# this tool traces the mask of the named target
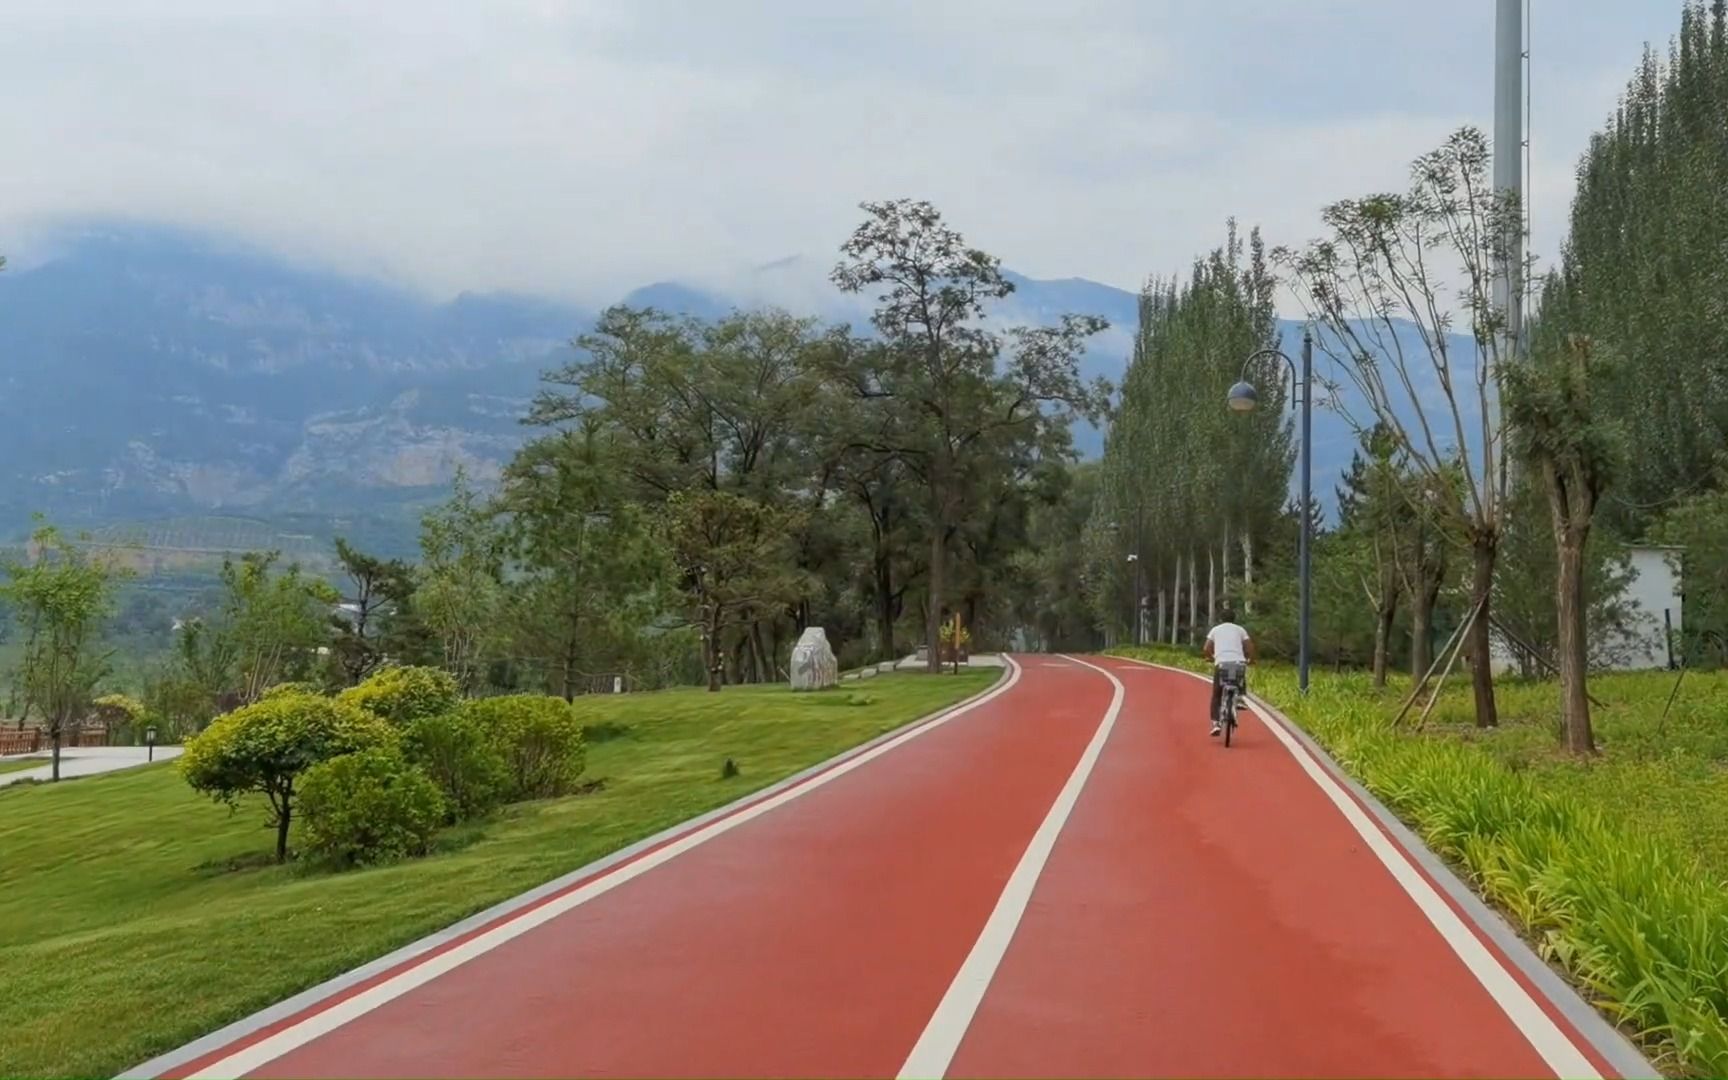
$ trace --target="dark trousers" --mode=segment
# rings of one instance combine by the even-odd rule
[[[1216,723],[1222,698],[1224,683],[1227,678],[1234,682],[1239,692],[1239,699],[1247,695],[1246,676],[1246,665],[1230,662],[1215,665],[1213,675],[1211,697],[1208,718],[1208,723]]]

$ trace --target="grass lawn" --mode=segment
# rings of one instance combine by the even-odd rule
[[[38,768],[44,765],[51,764],[51,758],[24,758],[22,759],[0,760],[0,774]]]
[[[261,806],[234,814],[190,791],[169,763],[60,786],[0,792],[0,1076],[110,1075],[635,841],[739,797],[991,685],[998,673],[974,670],[957,676],[887,675],[821,695],[795,695],[781,688],[730,688],[717,695],[685,690],[579,701],[585,722],[599,736],[590,747],[588,777],[606,782],[597,793],[517,806],[445,837],[440,852],[419,860],[340,875],[266,863],[272,843]],[[733,758],[742,775],[722,781],[722,765]]]

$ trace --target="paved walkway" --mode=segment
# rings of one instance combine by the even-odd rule
[[[990,694],[803,779],[659,840],[150,1064],[132,1075],[306,1077],[615,1076],[1340,1076],[1601,1076],[1654,1074],[1509,934],[1448,891],[1458,887],[1272,716],[1250,715],[1229,750],[1205,734],[1206,684],[1189,676],[1113,660],[1021,657]]]
[[[61,780],[130,768],[147,763],[147,747],[85,747],[63,749],[61,756]],[[13,762],[21,760],[42,761],[41,767],[0,773],[0,787],[26,780],[48,781],[52,774],[51,753],[45,752],[32,754],[0,757],[0,762]],[[157,746],[154,752],[155,761],[168,760],[179,756],[183,751],[178,746]]]

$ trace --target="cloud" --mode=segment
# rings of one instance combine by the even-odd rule
[[[1125,0],[899,0],[848,6],[772,0],[737,6],[706,1],[335,0],[0,0],[0,147],[0,248],[15,246],[33,222],[115,214],[225,231],[294,256],[407,283],[433,293],[505,288],[603,302],[648,279],[719,279],[793,252],[824,262],[856,221],[858,200],[909,195],[933,199],[972,240],[1034,276],[1085,276],[1133,288],[1148,274],[1175,272],[1221,239],[1226,216],[1263,225],[1272,242],[1297,242],[1316,231],[1318,207],[1341,196],[1402,185],[1409,160],[1462,122],[1486,123],[1491,103],[1491,11],[1466,19],[1424,3]],[[1537,0],[1534,30],[1537,248],[1552,251],[1561,232],[1572,164],[1634,66],[1642,40],[1670,32],[1678,12],[1602,0]]]

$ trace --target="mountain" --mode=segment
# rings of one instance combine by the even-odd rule
[[[167,229],[130,226],[69,231],[47,252],[23,252],[0,277],[0,541],[23,532],[36,510],[73,529],[170,520],[246,517],[294,522],[295,537],[319,520],[379,538],[383,548],[409,551],[418,509],[443,495],[457,467],[491,478],[527,434],[519,422],[545,369],[567,361],[569,340],[592,324],[592,311],[535,297],[470,293],[439,304],[387,286],[303,267],[212,239]],[[872,298],[843,295],[826,281],[826,264],[796,257],[767,264],[720,287],[667,280],[635,290],[623,301],[703,317],[766,303],[863,328]],[[1119,380],[1131,348],[1138,300],[1131,292],[1080,279],[1043,281],[1010,274],[1017,290],[990,313],[1001,325],[1043,323],[1071,310],[1110,320],[1082,362],[1086,374]],[[1327,499],[1354,443],[1347,426],[1316,412],[1316,490]],[[1101,433],[1082,427],[1075,438],[1083,454],[1101,451]]]

